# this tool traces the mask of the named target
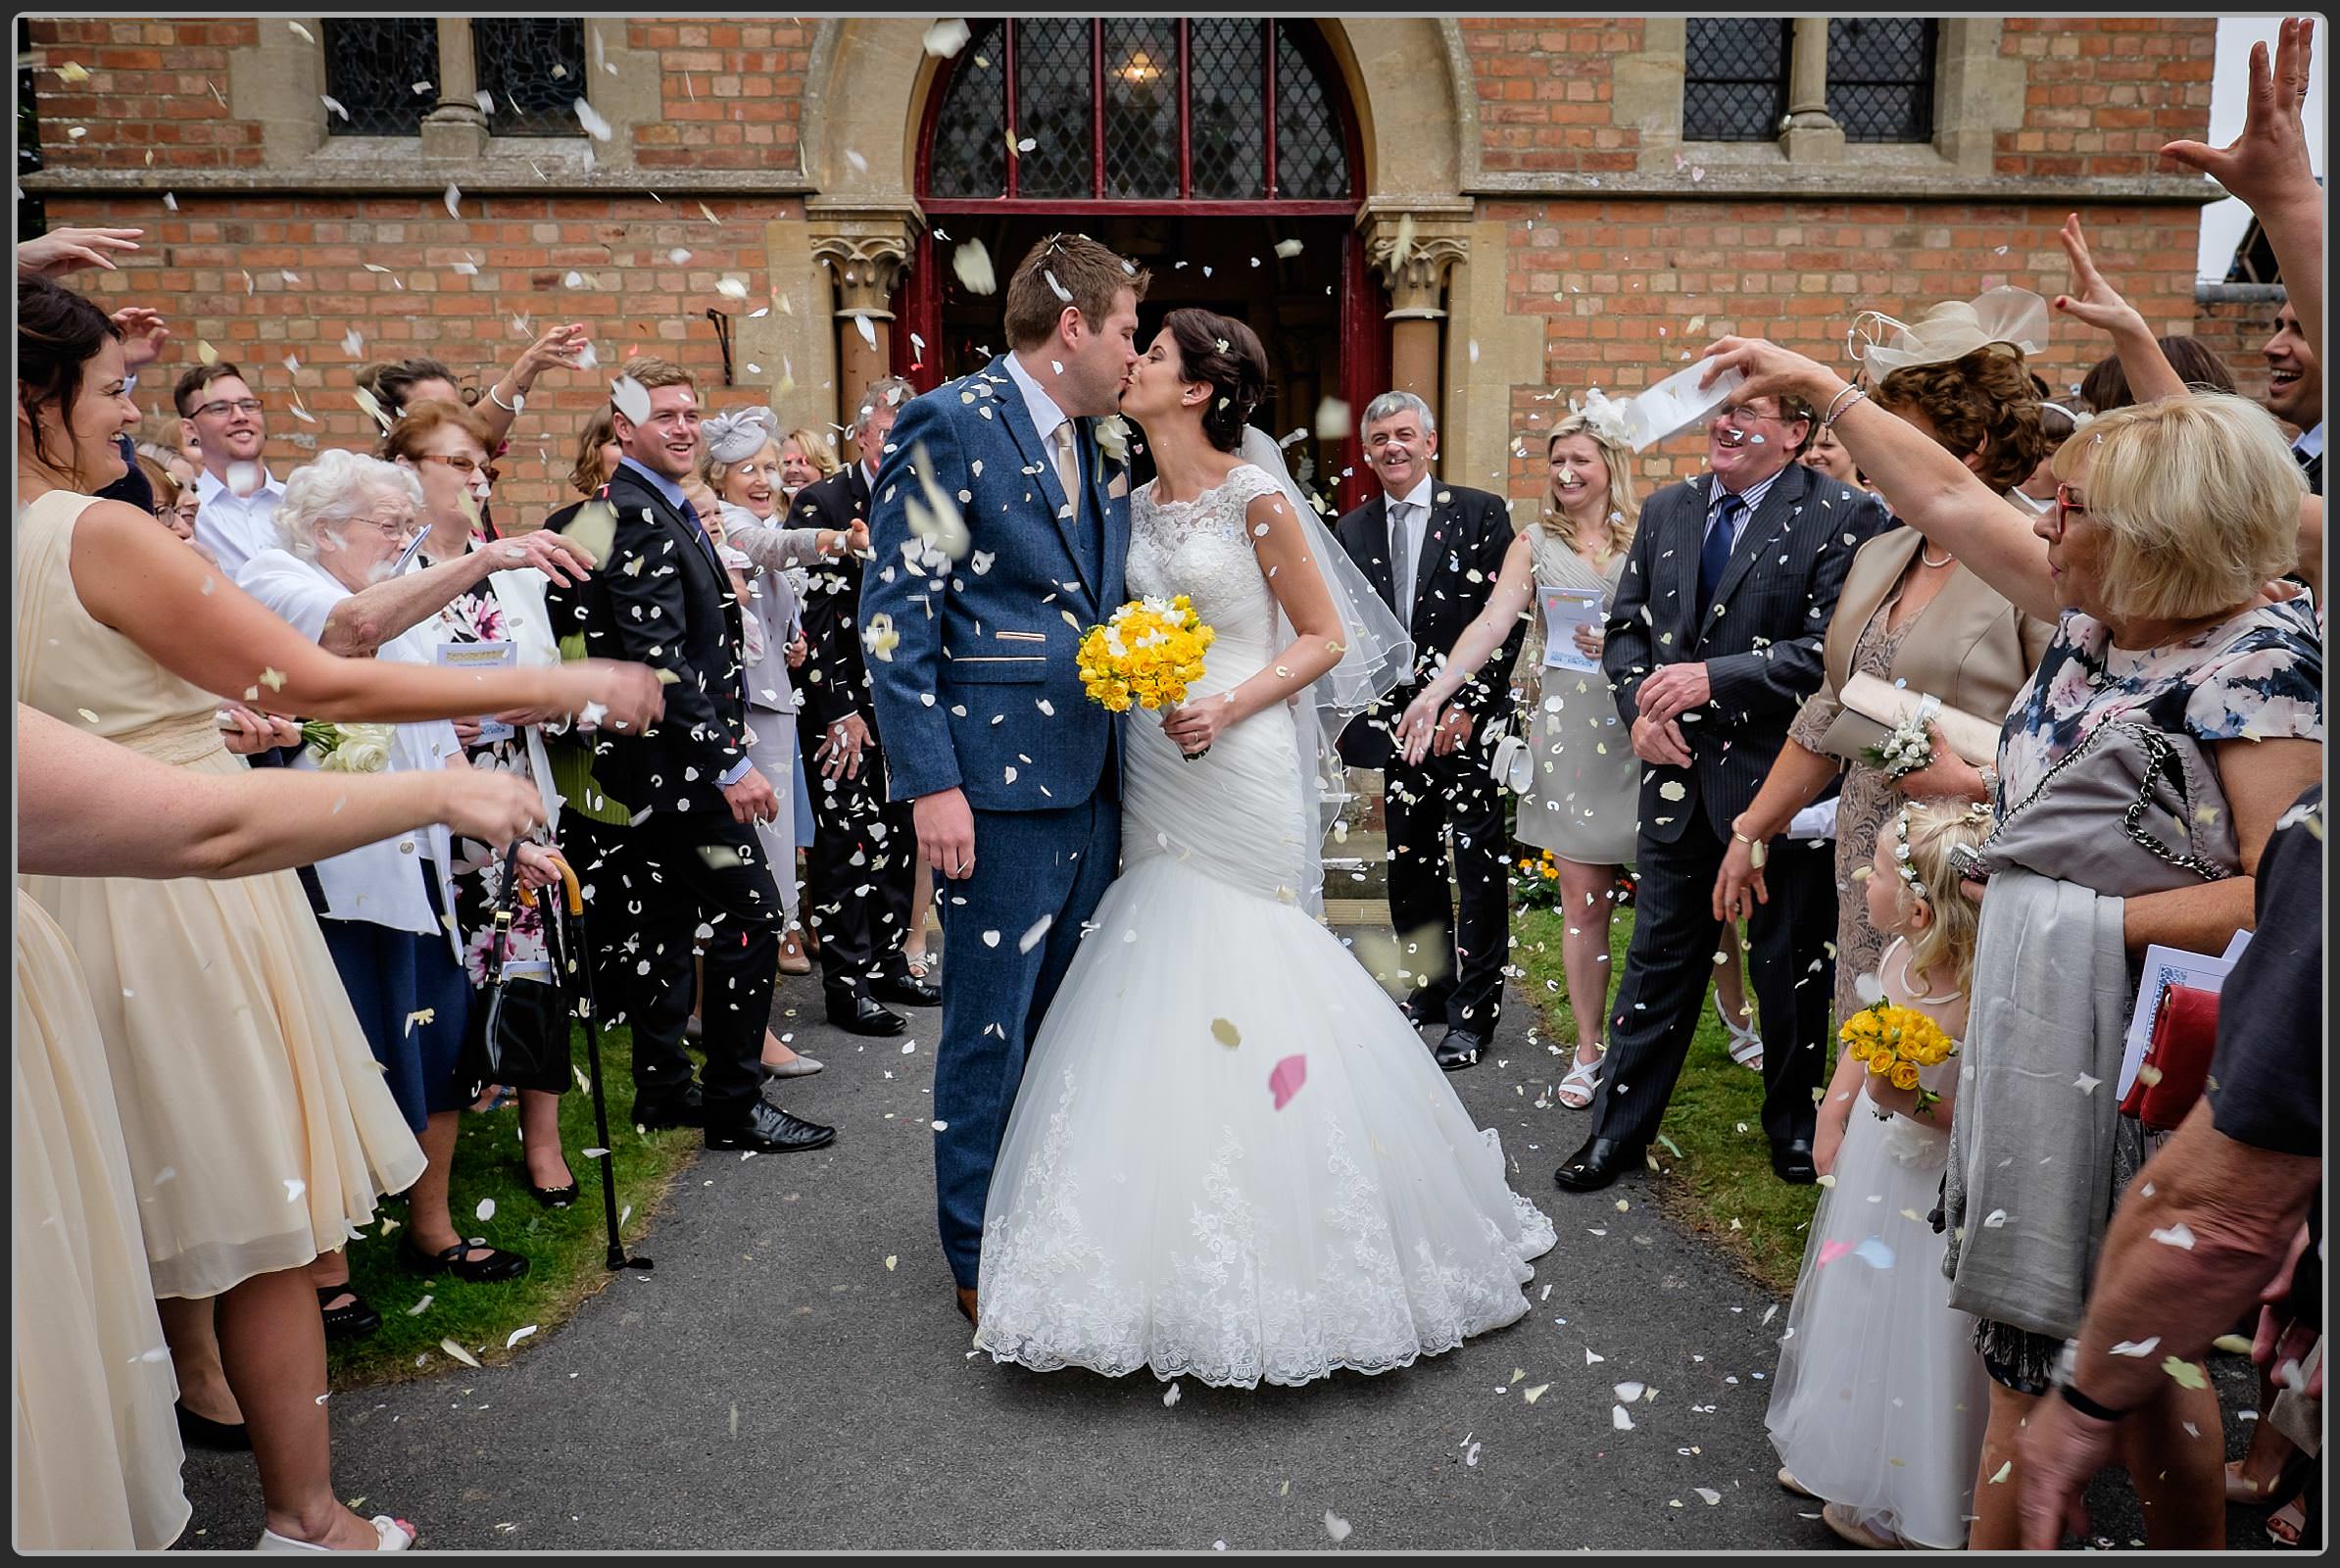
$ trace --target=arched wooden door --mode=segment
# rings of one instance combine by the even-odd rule
[[[1360,503],[1368,488],[1355,438],[1319,444],[1312,431],[1324,397],[1341,398],[1357,413],[1388,377],[1387,301],[1354,226],[1364,188],[1362,149],[1341,77],[1313,23],[1271,19],[1189,18],[985,21],[935,81],[917,137],[916,197],[929,221],[903,283],[892,348],[895,369],[924,389],[976,368],[1003,348],[998,295],[974,295],[953,273],[952,255],[970,240],[982,243],[1000,281],[1044,234],[1076,227],[1149,268],[1153,279],[1141,316],[1142,344],[1170,308],[1196,304],[1247,321],[1267,346],[1275,395],[1260,422],[1280,436],[1310,432],[1286,452],[1296,475],[1345,506]]]

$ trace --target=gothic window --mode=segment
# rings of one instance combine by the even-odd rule
[[[1786,113],[1792,23],[1785,19],[1692,19],[1686,22],[1682,137],[1689,141],[1761,141],[1777,139]]]
[[[490,107],[485,108],[490,134],[514,136],[575,136],[583,131],[572,105],[587,93],[584,24],[580,18],[519,18],[480,16],[470,24],[477,85]]]
[[[1851,142],[1930,142],[1934,133],[1934,86],[1937,24],[1931,19],[1890,18],[1836,18],[1829,21],[1827,63],[1828,111]]]
[[[417,136],[422,118],[437,103],[438,24],[431,19],[393,18],[330,20],[323,22],[325,95],[341,107],[339,113],[325,106],[326,126],[330,134],[365,136]]]

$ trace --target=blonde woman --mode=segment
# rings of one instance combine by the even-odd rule
[[[1531,616],[1537,629],[1522,650],[1527,676],[1541,687],[1534,706],[1533,781],[1518,805],[1516,836],[1557,858],[1565,911],[1564,963],[1578,1034],[1577,1055],[1558,1092],[1563,1103],[1578,1109],[1590,1104],[1596,1082],[1611,969],[1609,931],[1619,866],[1633,858],[1637,826],[1638,767],[1599,661],[1603,638],[1598,624],[1584,622],[1557,637],[1543,619],[1544,589],[1595,595],[1600,617],[1612,606],[1638,512],[1628,447],[1602,409],[1565,416],[1546,437],[1549,485],[1541,515],[1513,542],[1487,607],[1459,637],[1439,674],[1419,694],[1399,723],[1395,737],[1411,761],[1429,747],[1440,708],[1500,646],[1519,616]],[[1738,990],[1738,967],[1731,963],[1728,990]]]

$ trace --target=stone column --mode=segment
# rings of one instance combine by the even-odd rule
[[[438,18],[438,102],[420,123],[421,152],[425,158],[475,159],[485,154],[489,137],[487,120],[476,101],[477,86],[471,24],[467,18]]]
[[[1385,318],[1391,323],[1391,384],[1394,389],[1414,392],[1439,415],[1441,320],[1445,318],[1444,295],[1454,266],[1468,258],[1468,215],[1418,212],[1409,208],[1367,215],[1367,261],[1391,294],[1392,306]]]
[[[891,372],[892,296],[909,257],[916,215],[898,211],[817,210],[808,203],[807,217],[811,225],[810,249],[815,259],[826,265],[835,292],[839,371],[836,382],[839,423],[849,425],[864,388]]]
[[[1847,138],[1828,113],[1827,54],[1829,23],[1826,17],[1798,17],[1793,23],[1790,68],[1789,113],[1781,140],[1784,154],[1792,162],[1839,162],[1843,156]]]

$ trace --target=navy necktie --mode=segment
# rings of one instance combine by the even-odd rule
[[[1705,540],[1700,559],[1699,585],[1699,611],[1702,618],[1714,600],[1717,589],[1728,566],[1735,539],[1737,519],[1746,507],[1742,497],[1727,494],[1719,504],[1716,519]]]
[[[686,498],[681,504],[680,511],[682,516],[710,559],[718,560],[710,537],[693,504]]]

